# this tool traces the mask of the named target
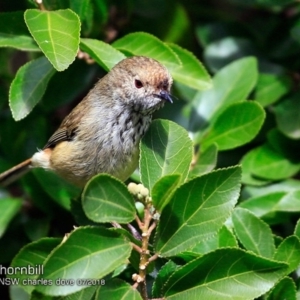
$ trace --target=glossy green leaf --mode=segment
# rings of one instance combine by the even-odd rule
[[[32,297],[30,298],[29,294],[24,291],[19,285],[11,285],[7,288],[9,288],[9,292],[10,300],[37,300]],[[44,298],[44,300],[49,300],[45,298]],[[53,299],[48,299],[51,300]]]
[[[296,300],[296,287],[295,283],[292,278],[288,277],[284,277],[283,279],[279,281],[266,298],[266,300],[276,300],[280,299],[291,300]]]
[[[287,98],[276,106],[274,110],[279,130],[287,136],[293,139],[300,139],[300,115],[299,117],[300,103],[299,98],[300,94],[297,93],[292,96]]]
[[[100,280],[119,266],[125,263],[130,256],[131,248],[130,244],[116,233],[99,227],[80,227],[72,232],[63,243],[50,254],[44,264],[44,273],[40,278],[51,281],[53,285],[41,285],[36,287],[37,291],[47,295],[57,296],[62,295],[67,295],[81,290],[90,285],[77,281],[81,279],[91,279],[95,280],[99,279],[99,284],[101,284]],[[74,284],[70,284],[60,285],[56,283],[60,280],[70,280],[74,280]]]
[[[218,233],[210,238],[201,241],[189,250],[190,252],[202,255],[218,249],[220,248],[231,247],[236,247],[238,246],[237,241],[233,233],[224,225],[218,232]]]
[[[112,44],[115,48],[121,51],[125,51],[131,53],[135,55],[147,56],[157,60],[167,67],[171,71],[181,66],[181,61],[173,50],[153,35],[143,32],[137,32],[128,34],[120,39],[119,39]]]
[[[31,36],[24,22],[23,12],[18,12],[0,13],[0,47],[10,47],[25,51],[41,51],[37,45]]]
[[[88,218],[96,222],[104,223],[105,222],[130,223],[135,217],[135,210],[134,201],[126,186],[120,181],[106,174],[99,174],[90,180],[85,187],[82,196],[82,201],[83,209]]]
[[[220,31],[218,32],[211,32],[211,34],[216,35],[214,41],[213,37],[210,37],[211,40],[205,48],[203,55],[206,64],[211,71],[215,73],[228,64],[238,59],[251,56],[256,54],[255,44],[249,38],[242,36],[231,36],[235,35],[229,28],[228,33],[229,36],[224,35],[224,28],[226,31],[226,22],[219,24],[221,23],[212,22],[210,30],[213,31]]]
[[[193,153],[192,154],[193,149],[192,142],[188,135],[187,131],[175,123],[167,120],[154,120],[142,140],[141,145],[140,170],[141,174],[141,180],[144,186],[145,186],[151,190],[156,182],[163,176],[173,174],[181,174],[181,180],[184,181],[188,174]]]
[[[176,270],[181,266],[176,265],[172,260],[169,260],[166,264],[162,266],[157,275],[153,284],[152,291],[153,296],[156,297],[163,297],[163,292],[162,294],[163,288],[163,287],[169,278],[174,272]]]
[[[229,106],[220,114],[212,125],[211,129],[207,136],[204,137],[202,145],[205,148],[214,143],[217,144],[218,150],[226,150],[235,148],[251,141],[258,133],[265,119],[265,113],[261,106],[254,102],[241,102]]]
[[[272,258],[274,254],[275,250],[275,246],[273,237],[271,229],[268,225],[246,209],[236,208],[232,215],[232,220],[234,225],[234,229],[240,241],[246,249],[252,251],[257,254],[264,257],[268,258]]]
[[[56,70],[61,71],[65,70],[74,60],[77,54],[79,47],[80,23],[79,17],[70,9],[53,11],[43,11],[35,9],[27,9],[24,15],[26,24],[31,34],[39,46],[40,48]]]
[[[200,62],[194,55],[194,54],[187,50],[180,47],[180,46],[173,44],[167,44],[178,56],[182,63],[182,65],[175,69],[173,69],[171,73],[174,79],[192,88],[199,90],[203,90],[211,88],[212,86],[211,78],[204,67]]]
[[[240,163],[242,166],[242,171],[243,169],[242,176],[242,183],[249,185],[258,186],[266,185],[269,181],[267,179],[258,177],[253,175],[252,168],[256,167],[255,166],[255,155],[251,155],[253,154],[249,151],[251,153],[247,153],[242,159]]]
[[[300,162],[294,162],[290,160],[282,154],[276,152],[269,144],[264,144],[264,145],[253,149],[247,153],[243,160],[247,159],[251,161],[251,168],[249,171],[254,175],[265,179],[274,180],[278,180],[287,178],[292,176],[297,173],[300,169]]]
[[[72,294],[65,297],[64,296],[60,297],[49,297],[49,300],[89,300],[95,300],[95,297],[94,299],[97,290],[99,286],[98,285],[94,285],[86,288],[82,290]],[[104,280],[100,281],[100,286],[102,285],[102,281],[104,285],[105,284],[105,280],[103,279]],[[40,300],[41,298],[42,297],[35,299],[29,299],[32,300]],[[41,299],[46,300],[48,300],[47,298],[45,299],[44,297],[46,296],[41,296],[44,298]],[[91,283],[93,282],[92,280]]]
[[[259,257],[253,254],[244,251],[240,249],[220,249],[198,258],[176,271],[173,274],[164,287],[166,299],[178,300],[183,299],[195,300],[204,299],[216,299],[251,300],[258,297],[271,289],[284,273],[286,269],[286,265],[278,262]]]
[[[191,178],[205,174],[211,171],[216,167],[217,161],[218,147],[214,144],[210,146],[205,150],[203,152],[201,151],[197,160],[196,164],[192,164],[192,168],[189,173],[189,177]]]
[[[163,256],[173,256],[190,248],[200,241],[209,238],[219,230],[229,216],[239,196],[241,171],[240,167],[230,167],[232,168],[218,170],[193,179],[180,186],[173,195],[169,203],[164,209],[161,215],[160,220],[155,239],[155,248],[158,253]]]
[[[171,174],[173,175],[168,175],[163,177],[156,182],[151,192],[152,201],[155,208],[159,213],[161,213],[163,209],[169,202],[175,191],[179,185],[181,181],[181,176],[178,174]]]
[[[204,119],[203,127],[208,123],[213,122],[217,117],[219,115],[231,104],[245,100],[253,88],[256,82],[258,76],[256,59],[252,57],[248,57],[236,61],[221,69],[213,78],[213,88],[209,90],[198,92],[192,102],[192,104],[195,108],[199,117]]]
[[[300,189],[295,191],[285,192],[284,191],[272,192],[266,194],[251,198],[245,201],[240,204],[241,207],[246,208],[252,212],[258,217],[262,217],[273,214],[277,212],[300,212]]]
[[[285,239],[282,242],[278,247],[274,257],[275,260],[287,263],[289,267],[285,274],[287,275],[297,269],[300,263],[300,241],[298,237],[294,236],[290,236]]]
[[[83,209],[81,196],[77,198],[71,199],[71,213],[73,217],[77,224],[81,226],[94,225],[98,225],[98,223],[94,222],[87,217]]]
[[[20,210],[22,205],[22,201],[21,199],[13,198],[4,198],[0,199],[0,212],[1,210],[0,219],[0,237],[3,235],[6,230],[6,229],[10,222],[14,217]]]
[[[271,74],[261,73],[258,78],[257,84],[255,92],[254,99],[264,107],[265,107],[277,101],[290,90],[291,86],[291,80],[286,76],[282,76]]]
[[[17,122],[27,116],[32,110],[36,104],[40,101],[45,92],[48,83],[51,77],[54,75],[55,71],[52,66],[49,62],[45,57],[41,57],[37,59],[27,63],[19,69],[10,87],[9,98],[9,102],[13,117]]]
[[[34,290],[35,286],[34,284],[30,284],[30,280],[36,280],[42,273],[44,269],[44,263],[47,257],[55,247],[57,247],[62,240],[58,238],[44,238],[34,242],[28,244],[20,250],[20,252],[16,255],[11,263],[11,267],[26,267],[30,266],[31,269],[28,268],[28,275],[26,272],[19,270],[14,274],[7,277],[12,278],[18,278],[20,287],[30,294]]]
[[[132,288],[132,286],[126,282],[123,281],[119,279],[115,278],[116,279],[109,280],[105,282],[105,285],[101,286],[98,290],[96,295],[95,300],[110,299],[131,300],[142,300],[142,298],[140,294],[137,289]]]
[[[126,58],[124,54],[108,44],[98,40],[92,39],[88,39],[84,38],[86,39],[81,39],[81,43],[80,46],[82,50],[86,52],[102,67],[107,71],[108,71],[115,65],[122,60]]]

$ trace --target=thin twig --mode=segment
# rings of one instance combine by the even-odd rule
[[[46,9],[44,5],[42,0],[35,0],[35,1],[38,5],[40,10],[45,11],[46,11]]]
[[[119,224],[120,223],[115,222],[111,222],[111,223],[114,228],[118,228],[119,229],[123,227]]]
[[[135,282],[132,286],[133,289],[137,289],[138,285],[139,287],[139,282]]]
[[[140,284],[141,288],[141,295],[143,299],[144,300],[148,300],[148,296],[146,284],[146,281],[145,280]]]
[[[95,62],[95,60],[90,57],[87,53],[80,50],[79,50],[77,54],[77,58],[80,59],[84,60],[87,64],[94,64]]]
[[[149,263],[155,260],[160,256],[156,253],[157,254],[155,254],[148,259],[148,261]]]
[[[143,224],[137,215],[136,215],[135,219],[140,229],[142,230],[144,226],[144,222]]]
[[[158,222],[154,221],[149,228],[148,231],[149,236],[150,236],[152,232],[155,228],[157,224],[157,223]]]
[[[135,244],[131,242],[131,244],[134,250],[135,250],[139,253],[142,253],[142,248]]]

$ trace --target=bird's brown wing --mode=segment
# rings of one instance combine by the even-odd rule
[[[47,148],[53,148],[59,143],[63,141],[71,141],[74,137],[76,133],[76,129],[78,128],[72,128],[72,130],[69,130],[65,127],[61,127],[51,136],[47,143],[44,147],[43,150]]]

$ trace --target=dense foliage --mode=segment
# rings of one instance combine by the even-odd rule
[[[172,299],[299,299],[300,227],[299,219],[300,205],[300,93],[299,88],[300,72],[300,5],[298,1],[255,0],[159,1],[133,0],[119,1],[97,0],[26,0],[1,3],[0,32],[0,172],[29,157],[46,142],[65,116],[101,76],[126,56],[143,55],[157,59],[169,69],[174,79],[172,93],[176,100],[157,113],[155,120],[141,142],[139,170],[125,184],[107,174],[101,174],[92,179],[82,191],[65,182],[52,173],[34,169],[15,184],[0,189],[0,295],[15,300],[40,299]],[[16,267],[29,266],[43,266],[43,274],[22,274]],[[14,271],[5,275],[8,266]]]

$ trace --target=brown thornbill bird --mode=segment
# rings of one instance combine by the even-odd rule
[[[68,181],[80,187],[84,186],[89,179],[99,173],[107,173],[125,181],[137,167],[139,152],[139,143],[141,138],[147,130],[151,122],[153,112],[162,107],[166,101],[173,103],[170,93],[172,79],[167,69],[156,60],[141,56],[135,56],[121,60],[111,71],[98,81],[94,87],[80,103],[65,117],[60,126],[50,138],[42,150],[38,151],[30,158],[0,175],[0,185],[6,185],[15,180],[31,168],[42,168],[53,171]]]

